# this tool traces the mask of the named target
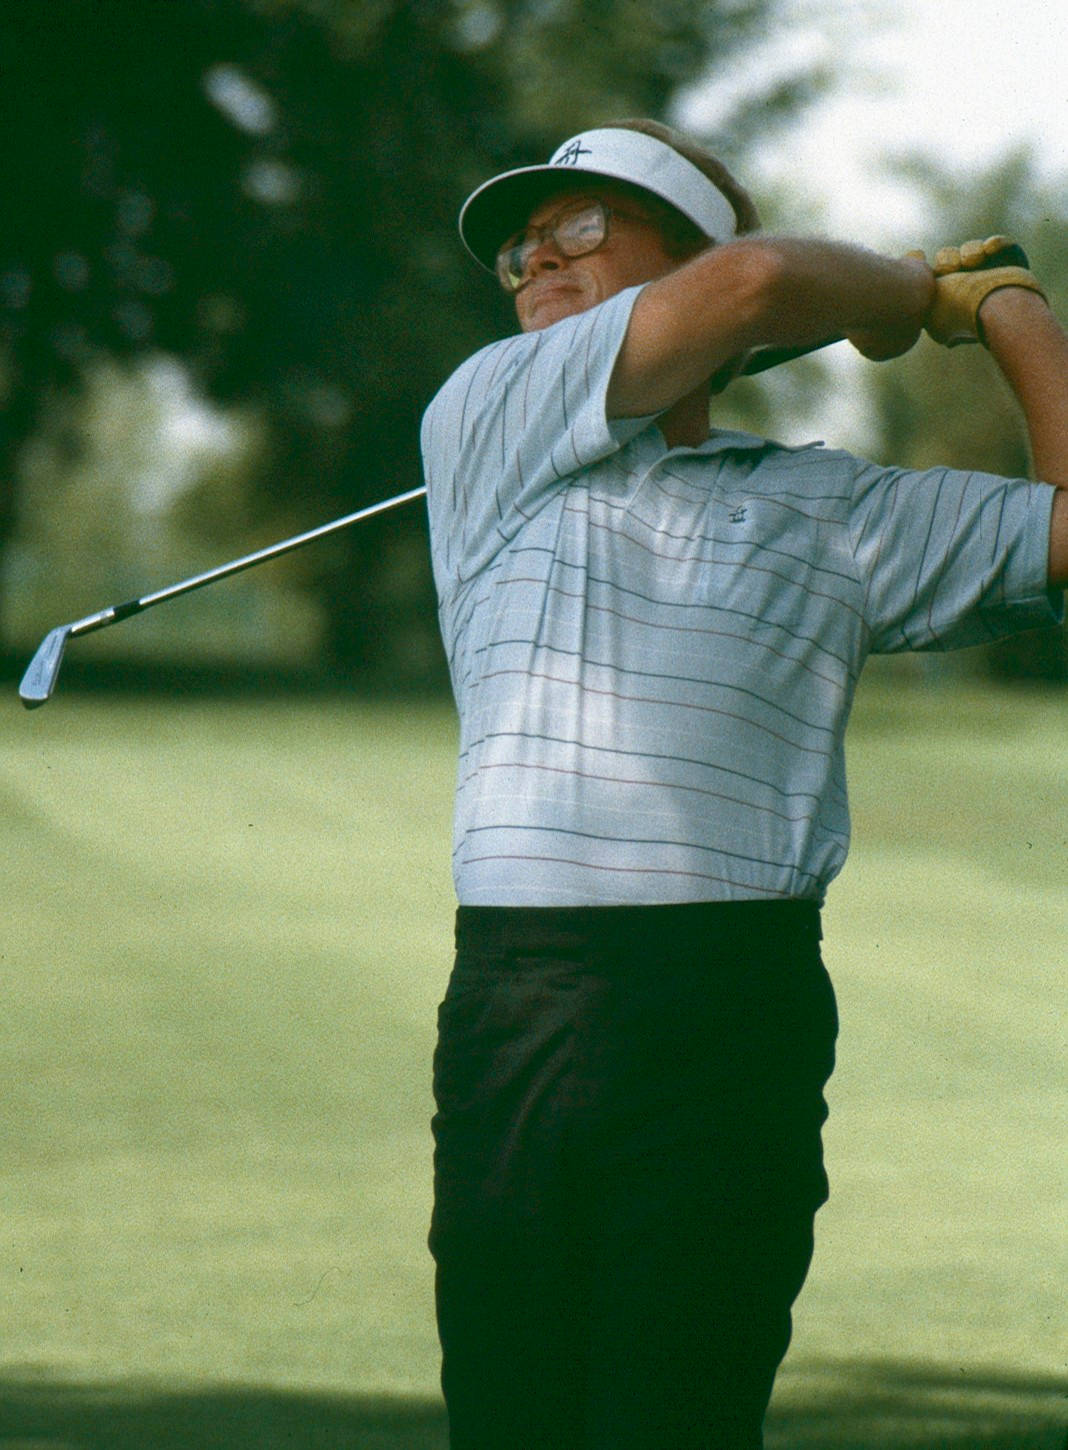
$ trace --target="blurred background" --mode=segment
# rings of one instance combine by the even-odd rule
[[[12,678],[48,627],[191,574],[419,483],[418,419],[437,386],[467,353],[514,326],[506,303],[458,246],[454,218],[466,192],[498,169],[544,158],[564,135],[610,117],[647,113],[700,133],[752,187],[769,228],[834,234],[893,251],[1004,230],[1021,239],[1055,302],[1068,293],[1068,109],[1058,64],[1067,25],[1059,6],[973,2],[967,13],[875,0],[835,6],[816,0],[54,0],[6,5],[0,18],[4,126],[0,293],[0,656]],[[64,672],[65,687],[212,680],[440,693],[444,685],[420,504],[77,645]],[[922,344],[905,361],[877,369],[831,354],[736,388],[718,416],[784,438],[819,436],[885,461],[1027,471],[1026,449],[1009,399],[984,358]],[[1053,630],[953,663],[953,670],[1062,681],[1068,670],[1063,631]]]
[[[1020,238],[1062,317],[1068,316],[1068,14],[1062,4],[856,0],[10,0],[0,8],[0,671],[0,892],[6,908],[0,951],[0,1448],[25,1450],[444,1450],[429,1254],[431,1066],[435,1015],[449,969],[453,903],[448,847],[456,730],[437,635],[421,503],[72,644],[54,703],[27,717],[14,685],[44,631],[418,485],[421,410],[460,359],[514,325],[505,300],[460,249],[454,218],[467,191],[499,169],[544,158],[565,136],[604,119],[645,113],[697,131],[752,185],[769,228],[840,236],[894,252],[1003,231]],[[873,663],[851,722],[852,857],[828,899],[826,952],[843,1022],[826,1142],[833,1189],[769,1420],[768,1450],[1064,1450],[1066,1400],[1064,946],[1068,931],[1064,631],[1051,628],[992,650]],[[980,348],[944,352],[923,340],[907,358],[874,368],[839,347],[731,389],[716,417],[793,441],[819,437],[888,462],[1028,470],[1015,410]]]

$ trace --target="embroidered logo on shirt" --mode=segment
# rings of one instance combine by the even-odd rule
[[[733,524],[741,524],[747,521],[747,505],[742,505],[735,508],[729,515],[729,521]]]

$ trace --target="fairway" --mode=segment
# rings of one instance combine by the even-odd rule
[[[3,1255],[0,1259],[0,1445],[314,1447],[443,1447],[428,1253],[430,1065],[435,1011],[449,968],[453,898],[448,866],[455,724],[448,706],[319,701],[88,700],[72,693],[27,716],[10,691],[0,710],[3,750],[4,1012],[0,1027]],[[833,1198],[818,1220],[816,1257],[769,1423],[768,1448],[894,1446],[1064,1450],[1066,1357],[1064,962],[1068,937],[1068,695],[903,687],[888,675],[863,690],[852,729],[853,855],[825,911],[825,957],[838,992],[843,1029],[826,1139]]]

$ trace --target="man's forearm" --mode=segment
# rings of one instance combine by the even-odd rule
[[[980,319],[985,342],[1020,403],[1029,435],[1034,473],[1038,479],[1058,486],[1059,491],[1054,500],[1049,553],[1049,581],[1055,586],[1068,586],[1068,336],[1042,298],[1032,292],[1010,287],[992,293],[981,306]]]
[[[647,285],[637,302],[610,391],[609,406],[615,417],[660,411],[695,389],[737,355],[759,345],[806,346],[836,335],[850,336],[872,357],[891,357],[909,348],[917,337],[933,294],[933,274],[923,261],[890,259],[846,244],[778,238],[747,238],[710,250]]]
[[[1021,405],[1029,435],[1034,472],[1039,479],[1068,488],[1068,336],[1040,295],[1011,286],[992,293],[982,304],[980,319],[986,345]]]

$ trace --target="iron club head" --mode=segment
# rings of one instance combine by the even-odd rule
[[[32,659],[20,683],[19,694],[25,708],[36,708],[44,704],[52,694],[59,671],[67,641],[72,631],[72,624],[65,624],[54,628],[46,635]]]

